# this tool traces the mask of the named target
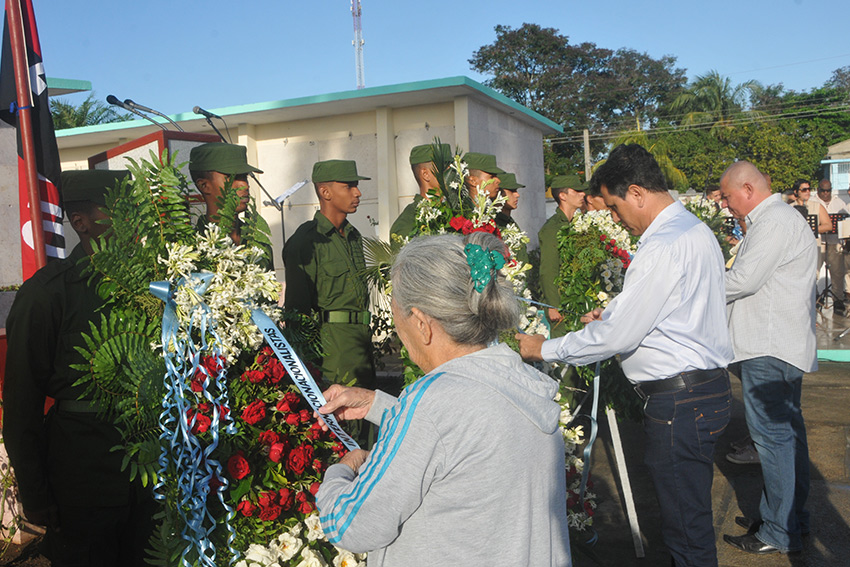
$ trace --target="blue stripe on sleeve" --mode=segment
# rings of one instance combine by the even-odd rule
[[[370,462],[368,470],[359,478],[354,491],[342,495],[337,499],[338,504],[331,508],[339,511],[320,518],[326,536],[331,543],[338,543],[353,520],[362,505],[385,473],[400,448],[411,422],[415,410],[425,392],[442,373],[439,373],[429,378],[423,378],[406,391],[400,400],[401,404],[398,412],[390,416],[386,430],[382,432],[376,445],[380,450]],[[387,449],[398,428],[401,416],[406,413],[404,423],[388,454]],[[337,521],[348,515],[341,527]],[[382,420],[386,420],[386,414]]]

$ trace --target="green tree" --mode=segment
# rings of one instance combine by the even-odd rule
[[[759,89],[760,85],[755,81],[748,81],[734,86],[730,79],[722,76],[716,71],[711,71],[705,75],[697,76],[693,83],[684,92],[677,96],[670,106],[670,111],[685,113],[679,123],[686,125],[712,123],[712,133],[719,134],[733,127],[732,120],[744,116],[755,117],[755,112],[746,110],[754,91]]]
[[[83,102],[78,105],[56,98],[50,100],[50,109],[54,124],[56,130],[125,121],[132,119],[132,114],[116,112],[113,107],[95,98],[95,94],[91,93]]]
[[[684,172],[676,167],[670,156],[669,149],[665,140],[658,137],[651,137],[644,131],[633,131],[626,133],[615,140],[613,146],[615,147],[621,144],[637,144],[645,148],[656,160],[666,179],[669,189],[684,191],[688,190],[687,177]],[[598,167],[602,163],[601,161],[595,166]]]
[[[585,127],[597,132],[619,129],[624,122],[630,124],[655,124],[659,108],[681,89],[685,82],[684,70],[675,67],[676,58],[668,55],[660,59],[629,49],[612,50],[599,47],[593,43],[571,44],[568,37],[551,28],[526,23],[517,29],[500,25],[495,27],[496,41],[477,49],[469,61],[473,70],[491,76],[484,83],[562,125],[568,133],[575,134]],[[547,155],[560,164],[568,162],[570,170],[583,169],[582,143],[557,143]],[[605,141],[593,141],[591,155],[598,155],[606,149]]]

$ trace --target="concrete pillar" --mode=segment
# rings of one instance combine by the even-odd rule
[[[470,143],[469,120],[469,100],[467,96],[462,96],[454,98],[454,114],[455,136],[455,143],[464,153],[471,151]]]
[[[256,141],[256,128],[254,124],[240,123],[238,126],[238,138],[236,144],[247,147],[247,160],[250,165],[263,169],[258,163]],[[259,210],[264,196],[259,186],[249,180],[250,194],[256,204]],[[258,178],[262,179],[261,174],[257,174]]]
[[[397,177],[395,137],[393,123],[393,112],[391,108],[381,107],[376,110],[377,153],[377,167],[378,211],[379,233],[382,240],[388,241],[390,237],[390,227],[399,215]]]

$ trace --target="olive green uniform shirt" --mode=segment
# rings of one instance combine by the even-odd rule
[[[39,510],[51,505],[87,507],[128,505],[130,497],[129,473],[121,470],[123,453],[110,450],[121,442],[120,433],[112,423],[103,421],[94,412],[82,413],[62,410],[63,401],[77,400],[84,389],[73,384],[84,375],[69,366],[85,362],[74,347],[84,345],[81,333],[90,333],[89,321],[99,321],[102,300],[82,272],[89,259],[79,243],[68,258],[50,263],[25,281],[17,293],[7,320],[8,347],[3,392],[4,411],[3,436],[10,460],[15,472],[24,508]],[[44,412],[45,399],[48,395],[56,400],[56,405],[45,419]]]
[[[318,312],[321,329],[322,344],[325,354],[322,365],[326,371],[325,378],[332,382],[343,382],[355,377],[358,384],[365,387],[374,387],[374,369],[372,359],[371,334],[369,325],[363,322],[326,322],[330,315],[351,315],[352,321],[368,313],[369,298],[367,284],[362,274],[365,269],[362,238],[356,228],[345,220],[342,226],[342,233],[318,210],[313,219],[301,225],[285,244],[283,254],[286,281],[285,308],[307,314]]]
[[[415,195],[412,203],[406,206],[392,225],[390,230],[390,234],[405,238],[410,236],[416,226],[417,205],[424,199],[421,195]]]
[[[539,276],[543,293],[543,302],[556,307],[560,309],[561,301],[557,280],[560,272],[560,257],[558,247],[557,235],[563,226],[570,223],[563,211],[559,208],[544,224],[538,232],[540,259]],[[565,332],[563,325],[553,325],[551,331],[552,338],[563,336]]]

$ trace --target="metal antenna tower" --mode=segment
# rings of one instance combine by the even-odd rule
[[[361,14],[362,12],[360,0],[351,0],[351,10],[353,18],[354,32],[354,39],[352,43],[355,49],[356,78],[357,82],[357,89],[362,89],[365,87],[364,74],[363,49],[364,41],[362,35]]]

